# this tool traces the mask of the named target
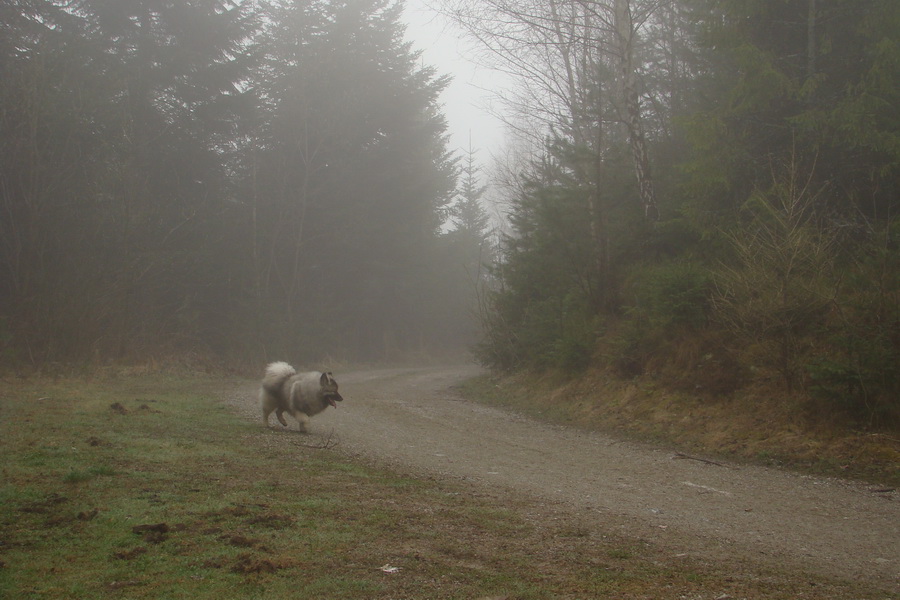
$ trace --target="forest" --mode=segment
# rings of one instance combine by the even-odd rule
[[[488,287],[479,295],[484,337],[476,349],[479,359],[499,372],[600,369],[623,380],[650,378],[663,388],[708,397],[725,397],[754,384],[764,393],[802,394],[816,410],[846,415],[860,424],[897,424],[900,413],[900,266],[898,204],[900,147],[900,2],[878,0],[453,0],[444,12],[480,44],[485,60],[513,76],[519,85],[506,99],[510,125],[529,141],[502,174],[509,222]]]
[[[722,397],[760,381],[872,424],[897,423],[900,410],[900,4],[893,0],[446,0],[432,4],[479,48],[481,60],[511,77],[516,87],[503,96],[504,118],[515,134],[493,177],[504,223],[488,223],[482,174],[472,158],[450,151],[439,96],[448,79],[421,61],[403,35],[402,3],[385,0],[2,0],[0,16],[0,360],[13,366],[105,362],[192,355],[258,363],[269,358],[379,360],[452,353],[472,343],[477,360],[496,372],[602,369],[619,378],[652,377],[667,388]]]
[[[37,365],[195,357],[239,361],[393,358],[463,347],[473,339],[467,243],[468,224],[459,211],[456,186],[464,166],[446,149],[445,120],[436,99],[448,80],[422,64],[403,36],[401,5],[386,0],[241,2],[229,0],[3,0],[0,15],[0,138],[3,160],[0,170],[0,345],[4,362]]]

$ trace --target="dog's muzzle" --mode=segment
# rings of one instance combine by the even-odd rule
[[[337,393],[333,394],[329,394],[325,396],[325,399],[331,406],[336,408],[336,401],[344,401],[341,395]]]

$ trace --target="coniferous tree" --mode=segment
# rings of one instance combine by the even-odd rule
[[[733,2],[718,0],[700,0],[701,38],[708,63],[706,96],[709,100],[686,128],[694,147],[694,158],[686,164],[691,201],[699,212],[734,211],[755,191],[770,185],[773,163],[799,160],[818,186],[824,187],[819,203],[846,215],[858,212],[880,219],[891,213],[898,178],[896,154],[890,141],[897,124],[895,111],[889,108],[897,88],[897,52],[891,40],[900,26],[896,3],[867,0],[860,2],[832,0],[814,2],[810,0]]]
[[[480,169],[476,162],[477,151],[470,147],[465,155],[461,174],[460,190],[449,212],[454,231],[471,239],[473,247],[481,248],[487,244],[490,224],[490,218],[483,204],[484,195],[488,188],[479,181]]]
[[[0,14],[0,161],[0,316],[0,335],[9,340],[8,356],[38,364],[84,350],[79,338],[97,334],[101,324],[94,305],[102,291],[95,265],[103,257],[95,248],[102,225],[104,158],[108,156],[103,118],[110,91],[95,66],[106,63],[102,48],[90,40],[86,23],[54,2],[8,2]]]
[[[432,279],[436,294],[431,303],[434,308],[433,317],[441,322],[442,337],[457,351],[474,343],[478,337],[477,322],[480,301],[489,291],[491,284],[490,268],[495,259],[491,220],[484,206],[484,195],[488,188],[480,180],[481,170],[476,161],[477,152],[470,146],[463,157],[457,194],[448,211],[450,228],[440,239],[442,251],[436,264],[441,265]]]
[[[3,261],[19,273],[11,275],[13,305],[22,304],[11,320],[25,325],[16,337],[34,362],[79,354],[138,356],[162,348],[197,344],[214,325],[209,303],[217,295],[209,289],[210,242],[218,228],[217,213],[225,203],[227,151],[233,147],[235,103],[241,96],[236,86],[244,74],[239,55],[250,24],[245,10],[227,2],[56,2],[49,0],[6,6],[9,39],[2,115],[12,117],[4,127],[4,144],[23,161],[10,162],[4,176],[4,229],[13,241]]]
[[[0,122],[5,160],[0,167],[2,193],[0,290],[11,299],[2,307],[0,337],[34,363],[89,351],[95,356],[139,357],[158,351],[196,349],[240,353],[294,349],[302,337],[312,352],[365,356],[422,346],[434,332],[427,305],[440,228],[454,184],[454,162],[445,149],[444,122],[435,100],[447,81],[423,66],[403,38],[399,4],[379,0],[252,3],[223,0],[104,0],[11,2],[2,11]]]
[[[143,344],[191,344],[217,328],[213,315],[217,313],[207,259],[227,192],[226,154],[233,146],[235,114],[242,97],[238,85],[247,75],[242,46],[253,25],[247,9],[228,0],[84,0],[75,4],[76,11],[92,25],[92,33],[106,48],[113,62],[106,75],[117,91],[113,106],[119,121],[111,124],[121,135],[108,141],[115,155],[110,165],[111,180],[106,183],[112,194],[107,240],[117,259],[106,268],[112,279],[110,334],[122,355]]]
[[[446,125],[435,104],[446,80],[417,64],[416,55],[402,39],[399,6],[382,0],[356,0],[349,2],[285,2],[275,5],[259,83],[266,110],[258,133],[255,184],[257,236],[255,242],[259,287],[268,307],[288,322],[288,327],[261,334],[274,347],[289,347],[299,336],[336,352],[371,356],[387,351],[403,351],[421,342],[426,332],[426,281],[443,210],[453,186],[453,167],[442,136]]]

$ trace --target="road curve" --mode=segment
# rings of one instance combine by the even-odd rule
[[[900,504],[897,492],[878,491],[870,485],[799,475],[770,468],[712,464],[679,457],[673,450],[625,441],[606,435],[546,424],[515,414],[462,400],[452,387],[479,372],[472,366],[369,370],[336,374],[345,402],[312,419],[309,435],[338,439],[340,451],[406,470],[465,480],[555,501],[632,537],[645,538],[700,556],[735,555],[772,563],[792,563],[805,570],[873,583],[892,593],[900,594]],[[248,416],[259,417],[252,399],[245,408]]]

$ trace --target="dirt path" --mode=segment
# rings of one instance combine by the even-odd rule
[[[402,470],[454,478],[541,498],[628,536],[669,546],[676,552],[712,558],[719,556],[739,557],[764,563],[795,564],[799,569],[876,583],[892,594],[900,594],[900,503],[897,492],[878,491],[873,486],[797,475],[766,468],[711,464],[679,456],[673,451],[541,423],[514,414],[462,401],[451,386],[479,372],[473,366],[362,371],[336,374],[346,402],[314,418],[308,435],[338,441],[338,450]],[[242,394],[241,410],[250,418],[260,419],[255,399]]]

